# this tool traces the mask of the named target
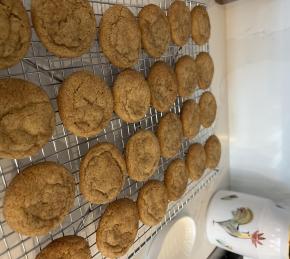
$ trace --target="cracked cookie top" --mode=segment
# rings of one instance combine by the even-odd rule
[[[12,66],[18,63],[26,54],[30,45],[31,36],[31,32],[28,15],[27,15],[21,0],[1,0],[0,3],[0,69],[7,68]]]
[[[109,204],[101,218],[96,233],[96,242],[98,250],[102,253],[102,255],[108,258],[114,258],[119,257],[125,254],[133,243],[136,237],[138,229],[138,223],[139,219],[137,207],[135,203],[131,199],[124,198],[115,201]]]
[[[161,156],[167,159],[174,157],[178,152],[181,147],[182,143],[183,135],[182,124],[180,119],[179,116],[174,113],[170,112],[160,119],[160,120],[157,131],[157,136],[159,141],[161,153]]]
[[[158,140],[154,133],[149,130],[140,130],[131,137],[128,141],[126,147],[126,162],[127,166],[128,174],[133,180],[138,181],[145,181],[155,173],[155,170],[157,170],[160,158],[160,149]]]
[[[80,71],[72,74],[64,81],[59,91],[58,98],[59,113],[65,127],[77,136],[88,137],[98,134],[101,130],[107,126],[112,116],[113,110],[113,99],[111,91],[103,80],[97,76],[87,71]]]
[[[150,56],[155,57],[159,57],[166,52],[168,46],[170,41],[170,27],[169,22],[164,12],[160,8],[158,5],[150,4],[143,7],[139,14],[139,23],[141,31],[142,43],[143,47]]]
[[[151,103],[154,108],[160,112],[167,112],[173,104],[177,96],[178,87],[177,80],[176,76],[172,68],[167,64],[162,61],[157,61],[151,68],[148,77],[148,81],[151,93]]]
[[[120,5],[115,5],[106,10],[104,13],[100,23],[99,39],[100,45],[104,53],[111,63],[116,66],[120,68],[129,68],[133,66],[138,60],[141,47],[141,35],[139,27],[136,19],[131,11],[127,7]]]
[[[182,46],[186,44],[190,36],[191,30],[191,14],[189,9],[186,5],[184,1],[174,1],[170,6],[168,10],[168,19],[170,24],[171,34],[172,41],[177,45]]]
[[[103,204],[115,199],[122,189],[124,176],[126,173],[126,165],[123,157],[117,147],[112,144],[108,143],[100,143],[90,149],[81,162],[80,171],[80,192],[84,195],[85,199],[92,203],[97,204]]]
[[[53,110],[48,96],[41,88],[28,81],[20,79],[1,79],[0,82],[0,157],[13,159],[15,158],[19,159],[34,155],[48,142],[52,135],[55,125],[55,119]]]
[[[67,258],[72,259],[91,259],[91,255],[89,245],[85,238],[79,236],[75,236],[71,235],[70,236],[66,236],[56,239],[53,241],[40,252],[36,257],[36,259],[63,259]]]
[[[29,236],[43,235],[54,229],[64,218],[68,214],[74,203],[75,185],[74,180],[66,168],[53,162],[43,162],[28,167],[15,177],[7,188],[4,199],[4,217],[11,228],[20,233]]]
[[[177,160],[172,161],[167,168],[164,175],[164,182],[168,195],[169,200],[173,201],[177,200],[182,197],[186,189],[188,180],[188,174],[184,160],[179,159],[175,159]]]
[[[37,34],[43,44],[50,52],[59,57],[77,57],[89,51],[90,48],[96,36],[96,22],[93,9],[87,0],[31,0],[31,7],[32,21]]]
[[[149,86],[147,82],[142,74],[133,70],[129,69],[120,73],[114,83],[113,91],[114,101],[114,109],[118,116],[123,120],[129,123],[137,122],[142,119],[145,115],[147,111],[150,106],[150,90]]]
[[[138,194],[137,203],[139,214],[140,219],[145,225],[153,226],[159,223],[163,218],[166,212],[168,204],[168,195],[164,184],[157,180],[150,180],[140,189]]]

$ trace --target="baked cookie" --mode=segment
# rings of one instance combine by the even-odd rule
[[[144,185],[139,191],[137,202],[140,220],[146,225],[153,226],[159,223],[163,218],[166,212],[168,204],[168,195],[164,184],[160,181],[154,180],[150,180],[144,184]]]
[[[210,127],[215,120],[216,116],[217,106],[216,101],[214,95],[210,92],[207,92],[203,93],[199,101],[200,117],[200,121],[202,126],[206,128]]]
[[[213,78],[214,70],[214,66],[213,61],[210,55],[206,52],[200,52],[197,56],[195,62],[196,62],[198,77],[198,85],[200,89],[207,89],[211,84]]]
[[[141,73],[134,70],[129,69],[120,73],[114,83],[113,91],[114,101],[114,109],[117,115],[124,121],[130,123],[137,122],[143,118],[147,112],[150,106],[150,89],[148,84],[144,77]]]
[[[103,256],[111,258],[119,257],[125,254],[129,249],[134,242],[138,229],[139,218],[136,203],[129,199],[126,198],[115,201],[109,204],[101,218],[96,232],[96,241],[97,247]]]
[[[199,133],[200,127],[200,119],[199,108],[198,104],[196,104],[194,100],[188,100],[183,103],[183,104],[180,117],[181,119],[183,130],[183,135],[188,138],[193,138]]]
[[[178,85],[178,92],[179,96],[186,97],[191,97],[197,85],[197,80],[198,76],[196,64],[193,58],[187,55],[185,55],[178,59],[178,60],[175,66],[175,71],[177,79]]]
[[[50,52],[59,57],[77,57],[89,51],[92,44],[96,37],[96,22],[93,9],[88,0],[31,0],[31,11],[32,21],[37,34],[43,44]]]
[[[186,162],[186,166],[188,170],[189,176],[191,180],[195,181],[199,179],[202,176],[206,166],[206,154],[204,148],[201,144],[197,143],[193,144],[189,147],[185,162]]]
[[[158,166],[160,158],[160,149],[158,140],[154,133],[149,130],[140,130],[129,139],[126,146],[126,162],[128,174],[133,180],[138,181],[145,181],[154,174]]]
[[[138,23],[132,12],[126,7],[121,5],[114,5],[104,12],[100,24],[99,39],[100,45],[104,53],[112,64],[118,67],[123,68],[128,68],[133,66],[138,60],[141,47],[141,33],[139,28]]]
[[[174,43],[179,46],[182,46],[186,44],[190,36],[191,30],[191,14],[189,9],[186,5],[184,1],[181,1],[177,0],[171,4],[168,10],[168,18],[170,26],[171,32],[171,38]]]
[[[141,30],[142,46],[150,56],[155,57],[161,57],[166,51],[170,41],[170,27],[169,22],[164,12],[160,8],[158,5],[150,4],[143,7],[138,16],[139,18],[139,25]]]
[[[48,97],[44,90],[32,83],[21,79],[13,79],[1,79],[0,82],[0,157],[14,159],[14,158],[19,159],[34,155],[47,143],[53,134],[55,123],[54,111],[53,110]]]
[[[98,204],[102,204],[107,203],[116,198],[120,192],[122,188],[124,180],[124,176],[126,173],[126,165],[123,157],[118,148],[113,145],[109,143],[100,143],[91,148],[87,153],[81,162],[80,169],[80,192],[84,195],[85,199],[92,203]]]
[[[78,236],[70,235],[72,236],[65,236],[57,239],[53,241],[40,252],[36,257],[36,259],[63,259],[67,258],[72,259],[90,259],[91,255],[89,245],[85,238]]]
[[[77,136],[88,137],[98,134],[103,128],[107,127],[113,113],[113,98],[112,93],[105,82],[99,77],[87,71],[80,71],[72,74],[65,80],[60,88],[57,100],[59,109],[59,113],[65,127],[75,135]]]
[[[218,166],[221,156],[221,144],[217,136],[213,135],[207,139],[207,140],[204,147],[206,155],[206,167],[212,169],[216,168]]]
[[[68,214],[74,203],[75,185],[73,178],[65,167],[59,164],[52,162],[42,162],[28,167],[15,177],[7,188],[5,193],[3,209],[5,219],[11,228],[20,233],[29,236],[33,236],[44,235],[55,228],[63,221],[64,217]]]
[[[29,19],[21,0],[11,0],[9,1],[1,1],[0,10],[0,69],[8,68],[18,63],[26,54],[30,46],[31,34]]]
[[[172,113],[169,113],[162,117],[158,126],[157,132],[157,136],[159,141],[160,146],[161,154],[164,158],[170,158],[175,156],[178,152],[181,146],[182,142],[183,135],[182,128],[182,124],[179,118],[176,114]]]
[[[174,201],[178,200],[184,193],[186,189],[187,185],[188,177],[188,173],[184,161],[180,159],[175,159],[177,160],[172,161],[168,167],[165,173],[164,177],[164,181],[168,196],[168,200]]]
[[[199,45],[202,45],[209,41],[211,28],[209,17],[205,7],[201,5],[198,5],[193,8],[191,12],[192,30],[192,38],[195,43]]]
[[[174,72],[171,67],[162,61],[158,61],[151,67],[148,78],[147,78],[149,85],[151,93],[151,103],[155,109],[160,112],[164,112],[169,111],[170,107],[174,103],[177,96],[177,81],[176,76]]]

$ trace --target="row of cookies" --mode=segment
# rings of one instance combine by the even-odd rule
[[[111,258],[115,258],[124,255],[129,249],[135,240],[138,230],[138,223],[140,219],[146,225],[153,226],[161,222],[167,210],[168,202],[180,199],[185,192],[187,186],[188,178],[195,181],[199,179],[203,172],[204,168],[215,168],[218,164],[221,153],[221,148],[220,143],[217,137],[213,134],[206,142],[204,146],[196,143],[190,146],[185,161],[180,159],[176,159],[171,162],[167,168],[164,175],[164,183],[157,180],[151,180],[145,183],[139,191],[137,201],[133,202],[131,199],[123,198],[110,203],[101,217],[96,232],[96,242],[98,250],[105,256]],[[89,247],[85,239],[75,236],[68,236],[55,240],[42,250],[36,259],[50,259],[54,258],[56,254],[65,254],[69,249],[71,258],[76,255],[83,256],[79,258],[90,258],[90,254]]]
[[[80,191],[88,202],[98,204],[105,204],[116,198],[122,189],[126,175],[137,181],[146,181],[154,174],[159,164],[160,156],[167,158],[172,158],[178,153],[181,147],[183,138],[183,131],[195,126],[199,113],[188,113],[194,119],[182,117],[183,123],[175,113],[169,113],[160,119],[156,135],[148,130],[137,131],[126,144],[125,159],[117,147],[109,143],[100,143],[89,149],[81,161],[80,170]],[[45,234],[61,222],[64,217],[70,210],[73,205],[75,189],[74,179],[63,166],[52,162],[44,162],[28,167],[14,178],[6,190],[4,201],[4,215],[9,225],[18,232],[28,235],[38,235]],[[201,144],[194,144],[189,150],[187,163],[190,177],[194,179],[199,177],[203,172],[206,165],[213,169],[217,164],[220,155],[215,155],[217,149],[212,147],[220,143],[216,140],[206,146],[205,152]],[[217,162],[206,162],[206,158],[217,161]],[[187,112],[187,107],[183,106],[182,113]]]
[[[151,67],[147,81],[141,73],[131,69],[125,70],[118,75],[114,83],[112,93],[107,85],[101,78],[86,71],[75,72],[65,79],[59,90],[57,101],[59,113],[65,128],[77,136],[88,137],[94,136],[107,126],[112,117],[113,111],[124,121],[129,123],[141,121],[149,109],[150,104],[160,112],[167,112],[175,101],[177,95],[184,96],[191,96],[198,85],[202,89],[209,87],[213,76],[213,63],[209,54],[203,51],[197,55],[196,60],[186,55],[178,59],[174,70],[164,62],[158,61]],[[0,157],[7,158],[23,158],[34,155],[48,142],[52,135],[55,127],[54,113],[47,95],[41,88],[28,81],[10,78],[0,80]],[[207,115],[210,111],[214,120],[216,107],[214,97],[207,93],[202,96],[200,104],[201,114],[201,124],[205,127],[209,127],[212,121]]]
[[[101,48],[111,63],[120,68],[130,68],[138,61],[142,42],[143,47],[151,57],[160,57],[166,50],[171,38],[174,43],[182,47],[191,35],[196,44],[202,45],[208,41],[210,34],[210,23],[206,8],[200,5],[195,7],[190,11],[183,1],[176,1],[168,8],[168,16],[156,5],[150,4],[142,8],[138,16],[138,20],[128,8],[122,5],[114,5],[104,12],[100,23],[99,40]],[[54,1],[46,0],[31,0],[31,12],[32,22],[36,32],[43,45],[52,53],[59,57],[77,57],[88,52],[96,37],[97,32],[94,11],[88,0],[79,0],[75,1],[65,0]],[[31,34],[29,19],[21,0],[4,1],[0,8],[0,15],[1,23],[4,23],[0,48],[0,69],[10,67],[18,63],[26,54],[30,46]]]

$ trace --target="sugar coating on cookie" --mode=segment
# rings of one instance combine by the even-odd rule
[[[176,76],[172,68],[167,64],[161,61],[157,61],[151,68],[147,79],[148,81],[151,93],[151,103],[154,108],[160,112],[164,112],[168,111],[175,101],[177,94],[177,81]]]
[[[89,149],[89,150],[81,162],[80,169],[80,192],[84,195],[85,199],[92,203],[97,204],[102,204],[107,203],[116,198],[120,192],[122,188],[124,180],[123,179],[126,174],[126,166],[125,161],[121,153],[115,145],[108,143],[100,143]]]
[[[182,128],[182,124],[179,118],[176,114],[172,113],[169,113],[162,117],[158,126],[157,132],[157,136],[160,144],[161,156],[165,158],[170,158],[175,156],[178,152],[181,147],[183,135]]]
[[[211,135],[207,140],[204,147],[206,155],[206,167],[212,169],[216,168],[218,166],[221,156],[221,144],[217,136],[215,135]]]
[[[166,212],[168,204],[168,195],[165,186],[162,182],[155,180],[150,180],[144,184],[144,185],[139,191],[137,202],[140,220],[146,225],[153,226],[159,223],[163,218]]]
[[[191,12],[192,30],[192,38],[195,43],[199,45],[202,45],[209,41],[211,30],[211,28],[209,16],[205,7],[201,5],[198,5],[193,8]]]
[[[20,79],[13,79],[1,79],[0,82],[0,157],[4,158],[19,159],[34,155],[48,142],[52,135],[55,127],[55,120],[54,113],[48,95],[38,86],[28,81]]]
[[[1,1],[0,10],[0,69],[8,68],[18,63],[26,54],[30,45],[31,36],[31,32],[29,20],[28,16],[24,8],[23,4],[21,0],[11,0],[9,1]]]
[[[186,189],[188,180],[188,174],[186,166],[184,161],[180,159],[175,159],[177,160],[172,161],[168,167],[165,172],[164,178],[164,182],[168,195],[169,200],[174,201],[179,199],[184,193]]]
[[[116,79],[114,83],[113,91],[114,101],[114,110],[120,118],[126,122],[131,123],[140,121],[144,117],[148,110],[150,106],[150,89],[148,84],[144,77],[141,73],[131,69],[127,69],[119,74]]]
[[[65,80],[60,88],[57,100],[58,101],[59,113],[65,127],[75,135],[85,137],[94,136],[107,127],[113,113],[113,99],[112,92],[104,81],[99,77],[87,71],[80,71],[72,74]]]
[[[196,64],[193,58],[187,55],[185,55],[178,59],[178,60],[175,66],[175,71],[178,84],[178,92],[179,96],[186,97],[191,97],[194,92],[194,91],[197,86],[198,73]]]
[[[33,236],[44,235],[55,228],[60,224],[73,206],[74,202],[75,186],[74,179],[65,167],[59,164],[52,162],[44,162],[30,166],[25,169],[13,179],[7,188],[5,193],[3,210],[6,221],[11,228],[20,233],[29,236]]]
[[[198,180],[203,174],[206,166],[206,154],[203,145],[199,144],[200,143],[195,143],[190,146],[186,157],[186,164],[188,171],[190,179],[194,181]]]
[[[150,56],[155,57],[159,57],[166,52],[168,46],[170,41],[170,27],[169,22],[164,12],[160,8],[158,5],[150,4],[143,7],[138,16],[139,18],[139,25],[141,30],[142,42],[142,46]]]
[[[100,24],[99,39],[100,45],[105,55],[109,60],[112,64],[120,68],[129,68],[133,66],[138,60],[141,47],[141,33],[136,19],[131,11],[126,7],[118,4],[114,5],[104,12]]]
[[[114,201],[109,204],[104,213],[101,217],[96,233],[96,242],[98,250],[102,253],[102,255],[110,258],[114,258],[119,257],[125,254],[129,249],[134,242],[137,234],[139,218],[136,203],[129,199],[125,198]]]
[[[32,21],[37,34],[43,44],[50,52],[59,57],[77,57],[89,51],[92,44],[96,37],[96,22],[93,9],[88,0],[31,0],[31,9]]]
[[[192,138],[196,136],[199,132],[201,124],[200,123],[200,116],[199,107],[197,103],[193,100],[192,101],[191,99],[184,102],[182,108],[180,116],[182,124],[184,136],[188,138]]]
[[[199,101],[200,117],[200,121],[202,126],[206,128],[210,127],[213,123],[215,120],[216,116],[217,106],[216,101],[214,95],[210,92],[206,92],[202,94]]]
[[[198,85],[200,89],[206,89],[209,87],[210,87],[213,77],[214,73],[214,64],[212,59],[210,55],[206,52],[200,52],[197,56],[195,62],[196,62],[197,72],[197,78]]]
[[[88,243],[85,238],[78,236],[71,235],[69,236],[65,236],[54,240],[42,250],[41,251],[36,257],[36,259],[59,259],[63,258],[78,259],[90,259],[91,257],[90,248]]]
[[[145,181],[154,174],[158,166],[160,158],[160,149],[158,140],[154,133],[148,130],[140,130],[131,137],[127,143],[126,148],[126,162],[127,166],[128,174],[133,180],[138,181]]]
[[[186,44],[190,36],[191,30],[191,14],[189,9],[186,5],[184,1],[175,0],[170,6],[168,10],[168,19],[170,24],[171,34],[172,41],[178,46],[182,46]]]

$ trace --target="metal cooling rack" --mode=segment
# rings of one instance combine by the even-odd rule
[[[107,141],[115,144],[122,151],[128,139],[135,132],[140,128],[155,130],[159,121],[163,114],[151,107],[148,113],[139,123],[127,124],[114,115],[109,126],[96,136],[91,138],[85,138],[75,137],[64,128],[59,116],[56,98],[60,84],[68,75],[76,71],[86,69],[100,76],[111,86],[120,70],[110,64],[101,51],[97,40],[89,53],[79,58],[67,59],[60,59],[47,52],[40,42],[32,27],[32,40],[29,52],[25,58],[17,65],[6,70],[0,70],[0,78],[22,78],[33,82],[42,87],[50,97],[56,115],[56,127],[55,134],[47,145],[35,156],[20,160],[0,159],[0,258],[35,258],[36,254],[54,239],[67,235],[76,234],[85,237],[90,244],[92,258],[103,258],[96,246],[95,233],[98,221],[104,210],[105,206],[91,204],[85,201],[79,191],[79,165],[82,157],[95,143]],[[3,198],[5,194],[5,190],[11,179],[26,167],[44,160],[57,162],[66,166],[74,176],[77,188],[74,207],[64,221],[57,229],[45,236],[30,238],[13,231],[7,224],[3,216]],[[203,177],[197,182],[190,182],[182,199],[176,202],[171,202],[164,220],[158,226],[152,227],[144,225],[140,222],[138,234],[134,243],[124,258],[131,258],[167,224],[171,221],[178,212],[202,189],[220,172],[216,169],[212,171],[206,171]],[[125,0],[121,1],[115,0],[102,1],[92,0],[90,2],[93,7],[98,25],[104,11],[116,3],[127,5],[136,16],[142,7],[150,3],[158,4],[165,11],[172,1],[166,0]],[[169,46],[168,50],[160,59],[173,66],[178,58],[186,53],[194,57],[201,51],[209,51],[208,45],[197,46],[191,40],[182,48],[173,45]],[[196,138],[190,141],[184,141],[177,157],[183,158],[190,144],[194,142],[204,143],[207,138],[213,133],[213,127],[206,129],[202,128]],[[135,200],[139,189],[143,184],[127,178],[125,186],[118,197],[130,197]],[[157,59],[151,58],[143,51],[138,63],[134,68],[147,76],[150,67]],[[166,160],[162,158],[158,170],[152,178],[163,180],[163,172],[172,159]],[[179,97],[170,110],[179,114],[184,99]],[[192,98],[197,101],[203,92],[202,90],[196,90]],[[30,17],[30,0],[24,0],[25,7]],[[200,3],[190,0],[186,1],[190,9]]]

